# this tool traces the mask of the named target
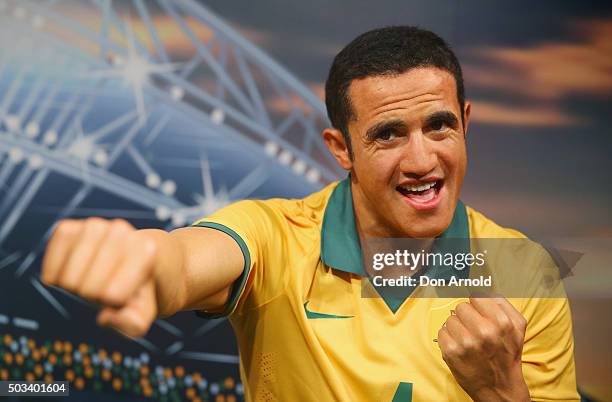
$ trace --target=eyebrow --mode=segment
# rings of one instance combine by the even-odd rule
[[[457,128],[459,120],[455,114],[449,111],[443,110],[445,111],[441,111],[435,112],[431,114],[425,118],[425,128],[434,124],[434,123],[441,122],[447,123],[450,127]]]
[[[404,121],[397,119],[388,120],[379,122],[369,128],[366,132],[366,139],[371,141],[377,138],[378,134],[388,130],[407,131],[408,125]]]

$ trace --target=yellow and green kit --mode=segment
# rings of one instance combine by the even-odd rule
[[[350,182],[347,178],[303,199],[244,200],[225,207],[193,225],[223,230],[241,246],[245,260],[244,272],[232,288],[231,299],[222,315],[228,316],[237,338],[240,356],[240,373],[247,401],[264,401],[470,401],[469,397],[456,382],[442,357],[436,340],[438,331],[457,304],[467,300],[463,298],[426,298],[409,296],[396,303],[380,297],[362,297],[363,280],[367,280],[353,210]],[[528,321],[522,360],[523,373],[534,401],[577,401],[571,315],[566,298],[525,298],[509,300]],[[501,227],[481,214],[459,202],[452,221],[443,236],[474,238],[523,238],[519,232]]]

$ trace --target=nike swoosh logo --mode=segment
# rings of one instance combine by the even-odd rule
[[[354,316],[335,315],[322,313],[319,313],[308,310],[307,306],[309,302],[310,301],[306,301],[304,304],[304,308],[306,315],[308,319],[330,318],[338,319],[349,318],[353,318]]]

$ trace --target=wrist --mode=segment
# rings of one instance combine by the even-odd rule
[[[156,300],[158,309],[158,315],[163,317],[172,315],[180,310],[183,302],[183,282],[184,276],[182,272],[184,259],[180,243],[169,232],[159,229],[144,229],[142,234],[149,238],[156,244],[155,253],[152,264],[152,278],[155,285]]]
[[[503,402],[530,402],[531,400],[528,388],[523,376],[521,368],[519,366],[518,370],[513,370],[513,372],[506,377],[503,383],[497,384],[493,387],[479,390],[472,395],[470,395],[475,402],[490,402],[494,401]]]

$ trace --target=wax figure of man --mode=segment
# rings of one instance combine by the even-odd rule
[[[577,400],[571,319],[567,299],[443,298],[406,298],[395,304],[383,298],[362,298],[363,265],[360,246],[366,238],[524,237],[516,231],[501,227],[458,200],[466,169],[466,138],[471,106],[465,101],[461,69],[455,56],[443,40],[431,32],[411,27],[389,27],[361,34],[335,57],[326,85],[326,103],[332,127],[324,130],[323,139],[338,163],[351,174],[304,199],[241,200],[188,227],[166,232],[154,229],[136,230],[123,220],[62,220],[51,239],[43,263],[42,279],[102,305],[97,321],[131,336],[142,336],[157,316],[168,316],[180,310],[196,310],[206,316],[228,316],[238,339],[241,377],[248,401],[314,401],[526,401]]]

